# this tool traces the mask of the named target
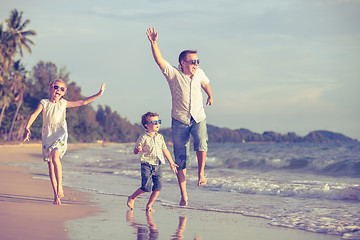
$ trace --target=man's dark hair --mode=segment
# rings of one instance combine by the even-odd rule
[[[181,64],[181,61],[185,61],[187,55],[190,54],[196,54],[197,52],[197,50],[185,50],[181,52],[179,56],[179,64]]]

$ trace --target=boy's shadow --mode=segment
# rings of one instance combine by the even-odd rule
[[[138,223],[134,221],[133,214],[133,210],[128,210],[126,214],[126,219],[130,224],[132,226],[137,229],[137,239],[143,240],[146,239],[153,240],[158,239],[159,231],[158,233],[157,227],[152,218],[151,213],[147,212],[146,213],[146,214],[148,225]],[[179,224],[176,232],[172,235],[171,240],[179,240],[183,239],[183,236],[186,225],[186,217],[184,216],[179,216]]]

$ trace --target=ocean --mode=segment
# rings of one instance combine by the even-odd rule
[[[342,236],[342,239],[360,239],[360,142],[350,143],[228,143],[209,144],[209,149],[205,172],[208,183],[202,187],[197,187],[197,161],[194,151],[191,156],[191,166],[188,171],[187,183],[189,198],[189,208],[193,209],[238,214],[266,219],[271,226],[295,229],[318,233]],[[62,161],[64,185],[93,193],[100,202],[106,196],[110,196],[114,199],[131,195],[140,185],[140,165],[138,156],[133,153],[134,144],[116,144],[104,146],[92,146],[77,150],[69,150]],[[164,179],[163,188],[158,199],[164,207],[178,206],[180,195],[176,177],[171,171],[167,163],[163,168]],[[27,167],[44,170],[44,163],[40,162]]]

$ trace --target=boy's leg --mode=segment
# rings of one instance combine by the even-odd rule
[[[149,200],[146,207],[146,211],[152,213],[150,212],[154,212],[154,209],[152,209],[152,204],[154,203],[160,192],[159,190],[154,190],[150,196]]]
[[[128,197],[127,205],[132,211],[134,208],[134,202],[137,197],[146,192],[140,189],[142,188],[140,188],[136,190],[132,195]]]
[[[156,166],[152,166],[152,183],[153,181],[152,193],[150,197],[146,207],[146,211],[150,213],[155,211],[152,208],[153,203],[154,203],[157,198],[162,187],[162,167],[161,169],[162,164],[160,162],[160,164]]]
[[[134,202],[137,197],[146,192],[150,192],[151,190],[152,181],[151,174],[151,167],[149,164],[143,163],[141,165],[141,187],[135,191],[132,195],[128,197],[127,206],[132,210],[134,207]]]

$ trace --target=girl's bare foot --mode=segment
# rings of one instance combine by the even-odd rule
[[[131,198],[131,196],[128,197],[127,205],[132,211],[134,208],[134,199]]]
[[[182,206],[187,206],[188,204],[187,199],[185,199],[182,197],[179,205]]]
[[[53,204],[56,205],[61,205],[61,202],[59,197],[55,197],[54,200]]]
[[[59,190],[58,196],[59,198],[63,198],[64,196],[63,188],[61,187]]]

